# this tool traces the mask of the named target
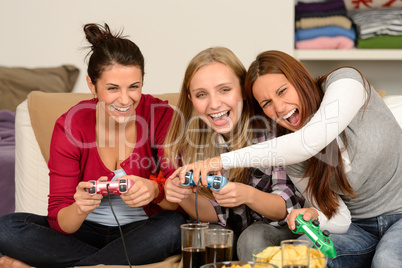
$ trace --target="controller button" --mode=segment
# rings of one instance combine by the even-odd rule
[[[330,232],[328,230],[324,230],[323,233],[324,236],[329,237],[330,236]]]
[[[298,226],[300,226],[301,223],[297,221],[295,221],[295,225]]]
[[[321,247],[321,245],[318,241],[316,242],[315,243],[316,247],[319,248]]]
[[[313,223],[314,226],[318,227],[319,225],[319,221],[318,220],[314,220]]]
[[[220,183],[218,182],[214,182],[212,187],[215,189],[219,189],[220,185]]]
[[[122,192],[126,192],[127,190],[126,189],[126,185],[120,185],[119,187],[119,191]]]
[[[122,179],[118,182],[122,183],[126,183],[126,179]]]

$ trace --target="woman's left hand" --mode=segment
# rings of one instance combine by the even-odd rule
[[[301,209],[293,209],[289,215],[287,217],[287,222],[289,229],[294,230],[295,226],[295,220],[298,215],[301,214],[303,215],[303,219],[307,221],[310,220],[318,220],[319,215],[317,210],[313,208],[303,208]]]
[[[245,184],[236,182],[230,182],[224,186],[221,190],[217,191],[212,190],[212,192],[218,204],[223,207],[234,207],[247,203],[248,195],[248,190],[249,186]]]
[[[158,196],[159,190],[157,183],[155,181],[137,176],[133,175],[123,176],[118,179],[130,179],[134,182],[132,187],[125,193],[121,195],[121,197],[125,203],[131,207],[140,207],[149,204],[152,200]]]

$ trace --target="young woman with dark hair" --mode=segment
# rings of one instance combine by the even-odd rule
[[[52,138],[48,165],[50,172],[50,188],[47,217],[25,213],[16,213],[3,216],[0,220],[0,252],[7,256],[0,259],[3,267],[25,265],[20,262],[39,267],[62,267],[107,264],[119,265],[128,264],[142,265],[161,261],[168,256],[181,253],[180,225],[186,222],[185,214],[177,212],[178,205],[166,200],[163,186],[166,178],[174,171],[173,166],[165,164],[163,144],[174,110],[165,102],[142,93],[144,73],[144,58],[137,45],[119,34],[113,34],[107,25],[87,24],[83,28],[91,47],[89,55],[87,83],[95,98],[83,101],[74,106],[56,121]],[[113,181],[123,179],[132,181],[133,185],[127,192],[120,195],[89,194],[88,189],[94,187],[90,180],[101,181]]]

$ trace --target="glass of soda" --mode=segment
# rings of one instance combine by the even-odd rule
[[[206,230],[206,263],[214,263],[226,261],[231,261],[233,253],[233,230],[228,229],[219,228],[221,229],[210,229]]]
[[[208,228],[208,224],[198,223],[190,223],[186,224],[181,224],[181,242],[182,254],[183,268],[199,268],[206,263],[205,244],[205,232]]]

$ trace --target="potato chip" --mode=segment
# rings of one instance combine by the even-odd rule
[[[280,252],[280,247],[276,246],[271,246],[273,247],[268,247],[261,252],[256,255],[260,258],[272,258],[272,256],[273,256],[278,252]]]
[[[259,253],[254,256],[258,258],[259,263],[264,261],[276,265],[280,268],[282,268],[282,257],[281,248],[277,246],[271,246],[273,247],[268,247]],[[326,258],[324,258],[324,254],[317,249],[311,248],[310,251],[310,268],[324,268],[326,264]],[[291,254],[298,256],[305,256],[307,253],[305,247],[304,249],[300,248],[296,248],[294,245],[290,247],[295,247]]]

